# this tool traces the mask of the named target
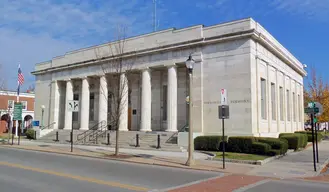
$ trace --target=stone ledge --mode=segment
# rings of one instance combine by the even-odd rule
[[[294,152],[293,150],[288,150],[286,154],[282,155],[279,155],[270,157],[263,160],[243,160],[229,159],[225,159],[225,162],[235,163],[246,164],[259,165],[263,165],[272,161],[276,159],[282,158],[282,157]],[[201,153],[203,153],[209,155],[207,159],[208,160],[218,161],[222,161],[222,159],[215,159],[216,155],[210,152],[201,151]]]

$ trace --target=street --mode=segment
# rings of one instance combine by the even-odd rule
[[[108,160],[104,160],[55,154],[21,150],[17,149],[8,149],[0,147],[0,179],[1,191],[14,191],[37,192],[52,191],[56,192],[67,191],[148,191],[156,189],[164,189],[186,184],[193,182],[223,175],[220,173],[196,171],[147,165],[134,164]]]

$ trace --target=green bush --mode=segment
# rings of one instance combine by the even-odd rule
[[[273,156],[282,155],[281,150],[272,149],[268,151],[267,155],[269,156]]]
[[[254,141],[255,143],[255,138],[253,137],[241,137],[235,136],[237,137],[229,137],[228,141],[228,145],[229,151],[233,152],[244,153],[251,153],[252,145]]]
[[[263,137],[260,137],[256,138],[256,140],[257,142],[266,143],[270,145],[272,150],[278,150],[279,152],[279,154],[285,154],[287,152],[288,148],[288,141],[286,140],[284,141],[280,139],[276,138],[269,138]]]
[[[194,139],[194,146],[195,150],[213,151],[217,151],[221,150],[222,144],[221,144],[223,140],[222,141],[222,136],[198,136],[198,137]],[[227,137],[225,135],[224,140],[225,141],[227,141]]]
[[[297,131],[294,133],[306,134],[307,136],[307,140],[308,142],[312,142],[312,132],[310,131]],[[320,141],[322,140],[324,136],[323,133],[319,132],[317,134],[318,137],[317,140]],[[314,137],[316,137],[315,134]],[[315,138],[314,139],[315,141]]]
[[[271,150],[271,146],[269,144],[258,142],[253,142],[251,146],[251,152],[252,154],[267,155],[270,150]]]
[[[26,131],[26,135],[27,139],[35,139],[35,130],[31,129],[29,129]]]
[[[306,134],[298,133],[294,133],[300,137],[299,144],[299,148],[304,148],[307,146],[308,140],[308,136]]]
[[[288,149],[292,149],[297,150],[299,147],[300,141],[301,139],[302,138],[297,135],[291,134],[287,134],[281,135],[280,133],[280,138],[282,139],[286,139],[288,142]]]

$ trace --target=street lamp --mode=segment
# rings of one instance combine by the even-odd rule
[[[192,123],[192,109],[193,105],[192,98],[193,77],[193,69],[195,62],[190,54],[189,56],[185,63],[188,70],[189,78],[189,124],[188,143],[188,159],[186,163],[187,166],[190,166],[194,164],[193,154],[194,148],[193,134]]]
[[[42,113],[41,125],[41,129],[43,126],[43,121],[44,113],[45,105],[41,105]]]

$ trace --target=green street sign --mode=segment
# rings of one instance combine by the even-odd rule
[[[314,108],[315,107],[315,103],[313,102],[309,102],[308,104],[308,108]]]
[[[22,103],[18,103],[16,101],[14,105],[13,120],[22,120],[22,107],[23,109]]]
[[[314,123],[317,123],[318,119],[317,121],[317,118],[315,118],[313,119]]]
[[[315,107],[317,108],[308,108],[310,107],[304,109],[305,113],[310,114],[311,114],[314,113],[312,114],[319,113],[319,108]]]

